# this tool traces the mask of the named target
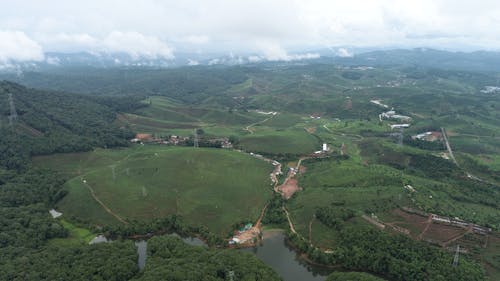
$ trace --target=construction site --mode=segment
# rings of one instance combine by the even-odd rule
[[[468,252],[474,247],[479,246],[484,248],[488,246],[489,240],[492,233],[492,229],[462,220],[458,218],[453,218],[425,212],[406,207],[395,209],[381,219],[373,214],[370,216],[362,216],[365,220],[380,229],[391,232],[404,234],[416,240],[421,240],[446,249],[454,250],[456,245],[461,245],[461,252]]]

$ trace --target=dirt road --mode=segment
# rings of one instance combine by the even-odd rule
[[[250,132],[248,133],[253,134],[253,130],[249,129],[254,126],[265,122],[273,118],[277,115],[279,114],[277,113],[278,114],[274,114],[269,117],[265,119],[251,124],[245,127],[244,126],[244,130]]]
[[[86,182],[82,177],[82,182],[87,188],[90,191],[91,195],[95,201],[99,203],[104,209],[107,212],[114,217],[119,221],[125,224],[127,224],[129,223],[115,213],[100,200],[95,193],[95,192],[92,187],[88,184]]]
[[[444,139],[445,140],[445,144],[447,148],[448,152],[450,156],[450,157],[457,167],[459,166],[453,154],[453,152],[449,143],[447,135],[445,130],[444,127],[441,127],[441,131]]]
[[[286,208],[285,207],[284,205],[282,208],[286,215],[289,225],[290,229],[292,233],[297,234],[297,233],[292,222],[290,218],[290,216]]]

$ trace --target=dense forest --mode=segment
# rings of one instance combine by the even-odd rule
[[[328,276],[328,277],[327,281],[382,281],[385,280],[366,273],[354,272],[335,272]]]
[[[115,123],[117,109],[126,108],[131,108],[138,105],[138,99],[117,99],[117,103],[111,103],[107,98],[90,98],[79,95],[59,92],[47,92],[30,89],[14,83],[6,82],[0,82],[0,133],[2,137],[0,141],[0,165],[12,169],[22,169],[30,156],[44,154],[68,152],[88,151],[95,147],[109,147],[124,146],[128,144],[127,140],[134,135],[128,128],[119,127]],[[11,109],[16,113],[17,117],[11,115]],[[115,108],[107,105],[114,104]]]

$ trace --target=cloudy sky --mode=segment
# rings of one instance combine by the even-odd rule
[[[0,61],[17,60],[44,60],[44,52],[74,52],[78,51],[101,52],[123,52],[135,56],[170,59],[180,52],[216,53],[250,53],[272,60],[303,58],[312,56],[305,51],[328,47],[336,49],[340,47],[430,47],[455,50],[500,50],[500,1],[496,0],[276,0],[162,0],[94,0],[78,1],[56,0],[0,0]],[[348,51],[341,49],[340,55],[348,55]]]

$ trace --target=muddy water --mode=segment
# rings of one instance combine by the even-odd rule
[[[282,232],[276,231],[264,232],[264,238],[261,245],[253,248],[242,249],[242,251],[250,252],[254,254],[266,264],[272,268],[282,277],[284,281],[321,281],[325,280],[331,271],[327,269],[313,266],[306,263],[297,256],[296,252],[287,245],[285,241],[285,236]]]

